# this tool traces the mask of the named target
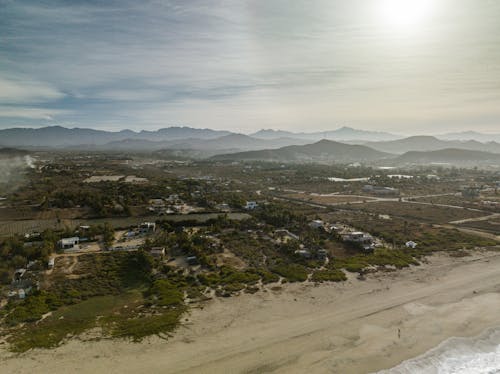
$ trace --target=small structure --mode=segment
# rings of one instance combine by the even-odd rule
[[[223,203],[216,205],[216,209],[221,212],[230,212],[230,208],[228,204],[226,203]]]
[[[245,207],[246,210],[253,210],[258,207],[258,206],[257,202],[253,201],[247,201]]]
[[[50,269],[54,268],[55,264],[55,259],[56,258],[52,257],[50,259],[49,257],[48,263],[48,265],[47,263],[49,269]]]
[[[324,222],[321,220],[314,220],[309,223],[309,225],[310,227],[316,229],[323,228],[324,226]]]
[[[274,231],[274,235],[280,239],[281,241],[286,242],[290,240],[294,240],[298,241],[299,240],[299,236],[290,232],[289,230],[285,229],[279,229]]]
[[[362,188],[363,192],[381,196],[386,195],[398,196],[400,193],[399,189],[394,188],[390,187],[378,186],[370,185],[366,185]]]
[[[408,248],[416,249],[414,248],[416,248],[418,244],[416,242],[412,241],[409,241],[405,243],[405,246]]]
[[[186,259],[186,260],[188,264],[188,265],[195,266],[193,265],[198,265],[198,260],[196,256],[188,256]]]
[[[66,250],[78,249],[78,246],[80,241],[79,237],[73,237],[69,238],[63,238],[57,242],[57,246],[61,249]]]
[[[156,229],[156,224],[153,222],[144,222],[139,225],[139,231],[142,233],[154,232]]]
[[[296,250],[294,253],[297,255],[301,256],[302,258],[309,259],[311,258],[311,254],[309,250],[303,249],[299,249],[301,250]]]
[[[24,268],[20,268],[20,269],[15,270],[13,280],[14,282],[19,281],[21,280],[27,271],[28,270]]]
[[[480,197],[480,193],[481,189],[478,187],[471,186],[467,186],[462,189],[462,197],[466,198],[467,199],[475,199]]]
[[[366,251],[370,251],[374,249],[374,241],[373,237],[369,234],[363,232],[357,231],[353,232],[351,232],[342,236],[343,241],[347,242],[354,243],[360,246]]]
[[[320,260],[324,260],[328,257],[328,253],[327,250],[323,249],[319,249],[317,252],[317,258]]]
[[[23,289],[19,289],[18,291],[18,295],[19,299],[25,299],[26,295],[26,291]]]
[[[163,259],[165,255],[165,248],[161,247],[153,247],[150,251],[150,255],[156,258]]]

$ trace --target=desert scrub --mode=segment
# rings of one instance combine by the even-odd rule
[[[274,273],[278,274],[290,282],[302,282],[307,280],[308,274],[307,270],[304,266],[297,264],[278,264],[271,269]]]
[[[347,278],[344,272],[341,270],[331,269],[333,270],[323,270],[315,271],[312,275],[311,280],[315,282],[325,282],[329,281],[334,282],[338,282],[345,281]]]

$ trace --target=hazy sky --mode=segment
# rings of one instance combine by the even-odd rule
[[[18,1],[0,0],[0,127],[60,125],[112,129],[155,129],[177,124],[249,132],[262,128],[287,129],[297,131],[329,130],[345,125],[365,129],[386,130],[401,133],[433,133],[468,130],[500,132],[500,0],[239,0],[120,1]]]

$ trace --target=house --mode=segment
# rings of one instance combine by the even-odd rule
[[[328,253],[327,250],[323,249],[319,249],[317,252],[317,258],[320,260],[324,260],[328,257]]]
[[[299,240],[299,236],[295,234],[292,233],[286,229],[279,229],[274,231],[274,235],[279,238],[283,241],[285,242],[289,240]]]
[[[314,220],[309,223],[309,225],[310,227],[316,229],[325,227],[324,226],[324,222],[321,220]]]
[[[79,237],[71,237],[69,238],[63,238],[57,242],[58,249],[59,248],[64,250],[68,250],[79,249],[78,246],[80,241]]]
[[[156,224],[152,222],[144,222],[139,225],[139,231],[142,233],[154,232],[156,229]]]
[[[149,251],[150,255],[156,258],[160,258],[160,259],[164,257],[166,252],[164,247],[154,247]]]
[[[409,248],[415,249],[416,248],[418,244],[416,242],[412,241],[409,241],[405,243],[405,246]]]
[[[258,206],[257,202],[253,201],[247,201],[245,207],[246,210],[253,210],[258,207]]]
[[[154,198],[156,199],[151,199],[149,202],[151,211],[159,211],[163,210],[166,206],[166,205],[163,199],[159,198]]]
[[[228,204],[226,203],[222,203],[217,205],[216,204],[216,208],[218,211],[225,212],[230,212],[230,208]]]
[[[19,299],[25,299],[26,295],[26,291],[23,289],[19,289],[18,291],[18,295]]]
[[[469,199],[475,199],[480,197],[481,188],[471,186],[467,186],[462,188],[462,197]]]
[[[15,270],[14,275],[13,281],[20,281],[23,277],[27,271],[28,270],[24,268],[20,268],[20,269]]]
[[[374,249],[374,238],[370,235],[366,233],[357,231],[342,235],[342,240],[346,242],[354,243],[359,245],[366,251],[370,251]]]
[[[372,242],[374,238],[370,235],[363,232],[357,231],[343,235],[343,239],[344,241],[348,241],[352,242],[363,243]]]
[[[295,254],[307,259],[309,259],[311,258],[311,254],[309,250],[303,249],[299,249],[301,250],[297,250],[294,252]]]

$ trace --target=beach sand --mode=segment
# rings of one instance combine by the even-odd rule
[[[452,258],[442,254],[430,257],[425,265],[397,271],[372,274],[363,282],[350,275],[348,282],[336,284],[287,284],[280,290],[261,291],[253,295],[245,294],[235,297],[213,299],[186,315],[183,324],[168,341],[155,337],[140,343],[106,340],[86,342],[75,339],[54,350],[35,350],[15,357],[0,348],[0,373],[7,373],[239,373],[368,373],[395,366],[404,360],[420,355],[452,336],[476,336],[487,328],[500,325],[500,253],[486,252],[463,258]]]

